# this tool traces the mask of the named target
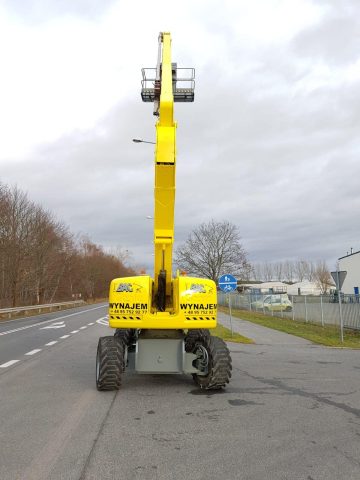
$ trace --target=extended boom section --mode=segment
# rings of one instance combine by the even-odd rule
[[[153,69],[144,69],[141,94],[143,101],[154,103],[154,115],[158,117],[156,125],[154,208],[154,279],[147,275],[117,278],[111,282],[109,296],[109,326],[116,329],[114,336],[100,337],[98,346],[96,368],[96,381],[98,390],[119,389],[123,372],[128,369],[141,373],[190,373],[201,388],[210,389],[220,389],[228,383],[231,376],[231,359],[226,344],[219,338],[210,335],[209,329],[215,328],[217,319],[217,290],[214,280],[177,275],[173,279],[172,260],[174,237],[175,182],[176,166],[176,123],[174,119],[174,102],[194,102],[194,69],[179,69],[171,58],[171,39],[169,33],[160,33],[157,66]]]
[[[159,66],[161,73],[161,86],[159,112],[159,119],[156,125],[155,177],[155,186],[154,195],[155,199],[154,214],[154,243],[155,251],[154,276],[157,306],[160,311],[165,311],[167,306],[171,308],[172,264],[172,254],[174,239],[175,180],[176,160],[176,124],[173,117],[174,106],[173,87],[173,76],[171,58],[171,45],[170,34],[166,33],[160,35],[159,41],[163,43],[162,62]]]

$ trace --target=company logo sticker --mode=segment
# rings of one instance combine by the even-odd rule
[[[120,283],[117,288],[116,291],[117,292],[133,292],[133,287],[131,283]]]

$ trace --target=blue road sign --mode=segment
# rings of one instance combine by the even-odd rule
[[[220,277],[218,283],[220,289],[225,292],[230,292],[236,289],[237,285],[237,281],[235,277],[233,275],[229,274],[225,274]]]

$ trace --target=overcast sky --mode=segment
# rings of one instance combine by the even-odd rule
[[[195,103],[176,105],[178,148],[176,217],[176,244],[184,241],[192,228],[211,219],[232,221],[239,226],[245,248],[252,262],[306,259],[325,259],[332,268],[337,258],[353,248],[360,251],[360,164],[359,160],[360,104],[360,2],[356,0],[304,0],[170,1],[54,0],[0,0],[0,181],[27,191],[30,198],[50,210],[74,232],[82,232],[105,247],[120,246],[133,252],[134,262],[150,267],[152,263],[152,221],[145,218],[153,213],[153,145],[131,143],[134,136],[154,141],[155,133],[151,104],[141,102],[140,91],[141,68],[156,66],[158,31],[171,31],[174,60],[179,66],[196,68]]]

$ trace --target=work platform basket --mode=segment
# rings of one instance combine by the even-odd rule
[[[174,102],[194,102],[195,77],[195,68],[178,68],[175,62],[172,66],[173,90]],[[156,79],[156,68],[142,68],[142,82],[141,97],[144,102],[154,102],[155,100],[159,100],[160,94],[160,83]]]

